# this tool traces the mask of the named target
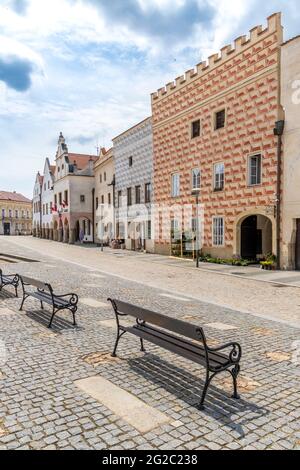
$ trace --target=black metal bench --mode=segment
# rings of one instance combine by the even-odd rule
[[[148,310],[125,302],[114,299],[108,299],[112,304],[115,313],[117,325],[117,337],[112,355],[114,358],[116,355],[117,347],[120,339],[126,332],[131,333],[140,338],[141,347],[141,351],[145,351],[144,347],[143,340],[149,341],[168,350],[205,367],[206,369],[206,379],[199,407],[200,409],[204,409],[204,403],[208,387],[212,379],[219,373],[226,371],[230,373],[233,379],[233,387],[234,391],[232,398],[238,399],[239,397],[237,390],[237,379],[240,369],[240,361],[242,352],[241,347],[238,343],[232,342],[213,348],[208,346],[204,332],[201,327]],[[131,326],[125,326],[121,324],[121,318],[128,315],[134,317],[137,321]],[[188,338],[194,341],[186,340]]]
[[[12,286],[15,288],[15,292],[17,298],[18,296],[19,277],[17,274],[9,275],[4,275],[2,270],[0,268],[0,292],[4,286]]]
[[[43,304],[45,303],[52,306],[52,314],[50,322],[48,326],[50,329],[55,315],[58,311],[64,310],[68,310],[72,312],[73,318],[73,325],[76,326],[75,314],[77,310],[78,296],[74,293],[67,294],[61,295],[54,294],[52,287],[49,283],[44,283],[34,279],[20,275],[20,279],[23,291],[23,297],[21,305],[19,310],[21,311],[23,307],[25,301],[28,297],[32,297],[40,301],[42,310],[44,308]],[[29,290],[28,286],[36,287],[36,290]]]

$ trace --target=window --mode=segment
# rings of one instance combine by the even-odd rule
[[[136,186],[135,189],[135,202],[136,204],[140,204],[141,202],[141,186]]]
[[[16,210],[15,213],[15,217],[18,218],[18,214],[19,216],[18,211],[19,210]]]
[[[218,163],[214,165],[214,190],[216,191],[220,191],[224,189],[224,163]]]
[[[59,193],[59,205],[62,205],[62,193]]]
[[[251,185],[257,185],[261,184],[261,155],[253,155],[255,156],[250,156],[248,159],[248,184]]]
[[[80,195],[80,202],[84,203],[85,201],[85,195]]]
[[[127,188],[127,206],[131,206],[132,204],[132,190],[131,188]]]
[[[48,189],[50,189],[50,181],[48,181]]]
[[[108,193],[108,204],[111,205],[111,193]]]
[[[106,172],[104,172],[104,180],[106,183]]]
[[[152,237],[152,232],[151,221],[152,220],[147,221],[147,237],[150,241]]]
[[[99,205],[99,200],[97,196],[96,201],[96,211],[98,209]]]
[[[46,192],[46,183],[44,183],[44,189]]]
[[[65,206],[68,206],[68,190],[65,190],[64,193],[64,202]]]
[[[222,110],[215,113],[215,130],[217,130],[225,127],[225,110]]]
[[[132,167],[133,163],[133,158],[131,155],[129,158],[129,167]]]
[[[2,219],[6,218],[5,217],[5,209],[2,209]]]
[[[100,183],[102,183],[102,174],[100,174]]]
[[[171,196],[174,197],[178,197],[180,194],[180,176],[177,172],[176,174],[173,174],[171,178]]]
[[[200,169],[193,169],[192,172],[192,189],[200,189]]]
[[[171,219],[171,236],[172,240],[177,240],[181,238],[181,236],[179,228],[179,221],[176,219]]]
[[[152,191],[151,183],[147,183],[146,185],[145,183],[145,203],[150,203],[151,201],[151,189]]]
[[[213,245],[216,246],[223,246],[224,244],[224,221],[223,217],[214,217],[213,220]]]
[[[9,210],[9,218],[12,218],[12,210]]]
[[[200,119],[195,121],[191,123],[191,135],[192,139],[200,136]]]
[[[120,189],[118,192],[118,207],[120,208],[122,205],[122,192]]]
[[[102,195],[101,198],[101,204],[104,204],[104,195]]]

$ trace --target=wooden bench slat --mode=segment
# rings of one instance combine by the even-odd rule
[[[205,337],[202,328],[184,321],[169,317],[165,315],[161,314],[133,305],[129,304],[125,302],[114,299],[118,312],[135,317],[160,327],[163,328],[169,329],[174,332],[196,340],[201,341],[202,337],[206,338]]]

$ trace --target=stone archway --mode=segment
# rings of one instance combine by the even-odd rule
[[[58,223],[55,219],[53,231],[53,239],[54,241],[58,241]]]
[[[270,253],[276,254],[276,225],[274,216],[266,215],[265,211],[261,210],[255,210],[251,211],[248,211],[238,216],[234,225],[234,254],[249,259],[257,259],[261,258],[267,254]]]
[[[66,219],[64,220],[63,229],[63,242],[65,243],[69,243],[69,224],[68,219]]]

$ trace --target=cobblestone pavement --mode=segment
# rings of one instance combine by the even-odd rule
[[[166,296],[167,285],[161,283],[161,289],[149,286],[143,278],[138,282],[109,274],[103,276],[92,266],[84,268],[63,260],[55,261],[44,243],[44,255],[1,238],[0,252],[30,257],[40,261],[36,263],[21,262],[2,266],[5,271],[22,273],[50,282],[57,291],[75,291],[83,299],[93,299],[105,304],[108,296],[117,297],[198,324],[205,324],[205,332],[211,344],[223,343],[233,339],[241,343],[243,350],[242,369],[240,383],[241,401],[231,400],[231,385],[226,374],[216,377],[209,390],[205,411],[201,412],[194,406],[199,400],[204,382],[204,369],[186,360],[148,343],[146,355],[140,352],[137,339],[129,335],[120,341],[118,360],[109,356],[115,337],[115,332],[105,320],[113,319],[112,309],[107,305],[94,307],[80,303],[77,316],[79,327],[73,330],[68,313],[55,320],[53,331],[45,328],[50,315],[42,311],[35,299],[28,299],[24,312],[19,312],[20,299],[15,299],[7,290],[0,293],[0,338],[2,345],[0,352],[0,449],[239,449],[300,449],[299,404],[300,400],[299,379],[299,366],[295,360],[295,342],[299,340],[299,329],[289,324],[259,317],[196,299],[184,297],[185,289],[177,290],[177,298]],[[143,435],[75,386],[74,381],[95,375],[100,375],[169,416],[171,421]],[[215,284],[219,288],[223,278],[216,276]],[[259,287],[269,295],[264,284]],[[225,329],[224,324],[237,329]],[[93,360],[86,359],[91,353]]]

